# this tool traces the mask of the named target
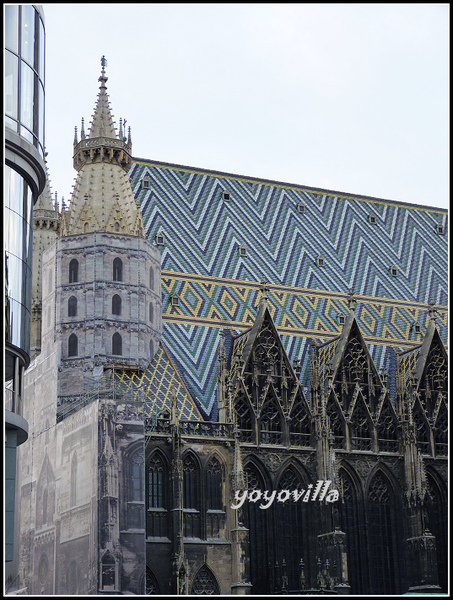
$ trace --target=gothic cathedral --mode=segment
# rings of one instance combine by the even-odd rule
[[[237,276],[221,280],[235,290],[240,319],[228,321],[213,304],[220,277],[183,268],[183,233],[176,242],[169,267],[165,233],[171,222],[162,218],[151,227],[148,203],[151,168],[134,183],[138,160],[132,158],[131,134],[121,120],[117,131],[111,114],[103,65],[95,111],[87,134],[84,123],[74,137],[74,167],[78,173],[69,205],[53,205],[48,186],[40,198],[34,213],[34,255],[32,361],[25,378],[24,409],[32,433],[20,450],[20,578],[31,595],[148,594],[296,594],[397,595],[409,592],[427,593],[447,591],[447,547],[448,363],[437,306],[423,303],[426,327],[417,339],[388,342],[383,366],[377,336],[371,350],[362,307],[373,309],[363,294],[331,292],[344,309],[333,329],[297,335],[304,345],[288,342],[290,330],[279,317],[286,288],[263,280]],[[196,343],[198,377],[206,389],[216,390],[209,405],[201,400],[185,367],[191,350],[164,333],[179,327],[191,336],[198,326],[210,332]],[[180,192],[163,181],[173,169],[188,192],[198,175],[161,164],[150,186],[176,198]],[[302,286],[299,306],[320,305]],[[181,305],[185,300],[194,311],[184,318]],[[251,245],[241,244],[238,255],[244,260]],[[222,288],[224,306],[230,311],[228,289]],[[223,190],[222,211],[233,200]],[[199,281],[188,281],[186,273],[199,273]],[[209,304],[209,315],[194,314]],[[307,210],[297,203],[298,216]]]

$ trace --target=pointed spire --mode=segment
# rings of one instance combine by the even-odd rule
[[[106,90],[107,79],[105,72],[107,62],[103,56],[101,60],[102,71],[99,78],[100,88],[88,136],[85,135],[84,121],[82,117],[80,141],[75,140],[73,164],[78,174],[71,198],[67,234],[97,231],[116,231],[141,237],[145,236],[141,211],[133,195],[128,174],[132,161],[130,140],[125,142],[125,119],[120,120],[120,136],[117,136]]]

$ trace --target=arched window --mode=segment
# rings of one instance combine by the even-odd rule
[[[72,259],[69,264],[69,283],[73,283],[78,282],[78,269],[79,265],[77,260],[76,259]]]
[[[152,302],[150,302],[149,305],[149,320],[152,324],[154,320],[154,307]]]
[[[394,494],[388,480],[382,472],[378,472],[372,480],[369,488],[367,500],[368,538],[371,594],[401,594],[399,587],[398,558],[398,546],[397,517],[395,513],[395,503]]]
[[[70,507],[75,506],[77,501],[77,468],[78,466],[77,455],[78,454],[74,453],[71,462],[71,475],[70,498]]]
[[[139,450],[132,455],[131,462],[131,477],[130,494],[131,500],[140,502],[144,500],[144,461],[142,453]]]
[[[219,586],[211,570],[205,565],[203,565],[198,572],[194,580],[192,587],[191,593],[195,595],[219,595],[220,593]]]
[[[151,339],[149,344],[150,354],[150,360],[152,360],[154,356],[155,351],[154,350],[154,344],[152,339]]]
[[[145,595],[160,595],[160,589],[158,583],[154,574],[148,566],[146,568]]]
[[[163,459],[158,452],[154,452],[148,460],[147,469],[147,485],[146,489],[147,495],[146,501],[147,511],[147,535],[154,537],[164,537],[168,535],[167,493],[168,472]]]
[[[262,443],[271,444],[280,444],[282,441],[282,427],[279,406],[278,408],[278,403],[275,398],[271,398],[264,405],[260,415],[260,439]]]
[[[366,550],[363,546],[363,537],[361,533],[363,526],[362,520],[363,510],[360,510],[356,489],[352,479],[344,469],[340,469],[339,473],[341,493],[341,502],[338,502],[341,529],[346,535],[346,543],[348,563],[348,574],[352,594],[363,594],[363,556],[365,556]]]
[[[188,455],[184,460],[183,465],[183,504],[184,508],[198,508],[200,500],[199,493],[199,473],[197,464],[192,456]]]
[[[123,268],[123,264],[121,259],[117,257],[117,258],[114,259],[113,264],[113,281],[121,281],[123,280],[123,276],[122,272]]]
[[[68,356],[70,357],[77,356],[78,354],[78,339],[76,335],[77,334],[72,334],[69,336],[68,343]]]
[[[213,457],[209,462],[206,469],[206,494],[207,510],[223,510],[222,487],[222,468],[217,458]]]
[[[200,538],[201,525],[199,507],[200,503],[199,474],[198,466],[193,456],[187,455],[183,462],[183,496],[184,518],[184,535],[188,537]]]
[[[149,276],[149,286],[151,290],[154,290],[154,271],[153,267],[150,267]]]
[[[73,317],[77,316],[77,299],[75,296],[71,296],[68,300],[68,317]]]
[[[304,573],[306,582],[310,581],[310,566],[311,562],[309,536],[310,523],[313,519],[313,502],[306,503],[289,501],[283,502],[274,501],[272,508],[274,512],[274,521],[276,529],[276,533],[274,545],[275,557],[272,563],[280,565],[285,564],[286,575],[288,579],[287,589],[299,590],[301,568],[300,563],[301,557],[304,561]],[[292,491],[307,489],[296,469],[288,467],[281,476],[277,486],[279,491],[286,490]],[[276,586],[276,577],[283,575],[275,570],[273,579]]]
[[[253,588],[253,593],[259,595],[267,594],[271,588],[269,565],[274,564],[273,559],[270,554],[269,543],[269,533],[271,529],[270,516],[269,509],[265,510],[259,508],[258,502],[245,502],[241,510],[241,520],[249,531],[250,567],[250,578]],[[251,465],[246,467],[245,471],[247,487],[248,490],[265,490],[270,488],[265,483],[257,468]]]
[[[235,403],[235,408],[237,423],[239,431],[240,441],[249,442],[253,441],[254,436],[253,423],[254,423],[252,411],[247,400],[244,396],[239,395]]]
[[[165,471],[164,462],[156,451],[149,460],[148,465],[148,500],[147,504],[148,508],[163,508],[165,500],[164,490],[165,482]]]
[[[117,332],[115,332],[112,337],[112,354],[121,356],[122,354],[122,339],[121,335]]]
[[[121,315],[121,311],[122,305],[121,297],[117,294],[115,294],[112,298],[112,314],[115,315]]]

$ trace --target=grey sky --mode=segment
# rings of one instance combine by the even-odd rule
[[[61,4],[44,4],[47,40],[46,109],[46,142],[52,191],[68,201],[76,173],[72,167],[72,147],[75,125],[79,131],[82,116],[88,129],[98,92],[101,55],[107,57],[107,87],[116,124],[121,116],[132,129],[133,156],[285,182],[444,208],[448,207],[449,174],[449,4]]]

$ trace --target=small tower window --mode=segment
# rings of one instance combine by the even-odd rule
[[[154,307],[152,302],[150,302],[149,305],[149,319],[150,323],[153,323],[154,319]]]
[[[154,344],[152,338],[149,343],[150,354],[150,358],[151,360],[154,356]]]
[[[112,298],[112,314],[115,315],[121,315],[122,302],[121,297],[117,294],[115,294]]]
[[[305,214],[306,209],[306,205],[302,202],[299,202],[297,206],[298,212],[301,214]]]
[[[390,272],[393,277],[397,277],[398,275],[398,268],[394,265],[390,268]]]
[[[121,335],[117,332],[115,332],[112,337],[112,354],[121,356],[122,354],[122,339]]]
[[[244,244],[242,244],[239,249],[239,253],[240,257],[246,257],[247,255],[247,246]]]
[[[368,215],[368,220],[370,224],[376,224],[377,220],[376,219],[376,215],[372,213]]]
[[[154,290],[154,271],[153,267],[150,267],[149,276],[149,286],[151,290]]]
[[[70,262],[69,267],[69,283],[73,283],[78,282],[78,267],[79,265],[77,260],[73,258]]]
[[[325,261],[323,256],[319,255],[317,258],[317,265],[320,267],[325,267]]]
[[[78,355],[78,339],[76,335],[72,333],[69,337],[68,342],[68,355],[69,357],[73,357]]]
[[[171,297],[171,305],[174,306],[179,307],[180,299],[178,294],[173,294]]]
[[[113,281],[121,281],[123,280],[122,273],[123,264],[121,259],[117,257],[117,258],[114,259],[113,264]]]
[[[71,296],[68,301],[68,317],[73,317],[77,316],[77,299],[75,296]]]
[[[439,223],[438,223],[436,227],[438,235],[445,235],[445,229],[443,224]]]

